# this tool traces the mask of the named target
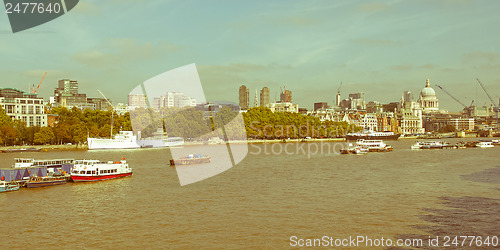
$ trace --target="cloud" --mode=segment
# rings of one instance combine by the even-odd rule
[[[279,24],[288,26],[297,27],[305,27],[314,25],[318,23],[316,19],[298,16],[286,16],[278,19],[272,20],[275,22]]]
[[[475,52],[468,53],[463,55],[463,61],[466,63],[475,63],[480,62],[493,63],[497,62],[500,58],[500,54],[488,52],[479,51],[475,51]]]
[[[401,44],[401,43],[393,41],[394,40],[375,39],[363,38],[358,39],[352,40],[353,43],[361,45],[376,46],[380,46],[397,45]]]
[[[374,3],[365,3],[357,5],[357,9],[360,11],[365,12],[372,12],[384,10],[388,8],[389,6],[386,4],[382,3],[378,3],[372,2]]]
[[[73,59],[80,63],[90,67],[96,67],[117,68],[128,62],[134,62],[153,58],[159,55],[179,50],[179,46],[166,42],[162,42],[154,44],[148,42],[140,43],[135,40],[126,38],[122,39],[118,39],[108,39],[102,42],[94,49],[77,53],[73,55]]]

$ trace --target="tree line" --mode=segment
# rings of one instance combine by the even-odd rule
[[[233,140],[243,140],[247,138],[262,139],[304,138],[328,138],[339,137],[349,132],[362,130],[345,122],[322,122],[316,117],[306,116],[298,113],[280,112],[273,112],[269,109],[264,107],[251,108],[242,114],[243,119],[237,115],[240,113],[226,106],[215,112],[208,109],[200,110],[192,107],[186,108],[163,108],[158,111],[152,109],[140,108],[123,115],[113,114],[113,134],[123,131],[141,131],[142,138],[154,136],[156,130],[165,131],[169,137],[182,137],[186,140],[208,140],[214,137]],[[75,107],[68,109],[64,107],[55,107],[45,113],[57,116],[57,122],[51,127],[27,127],[25,123],[19,120],[12,120],[0,106],[0,144],[5,146],[18,145],[66,144],[67,143],[78,144],[86,142],[87,136],[109,138],[111,134],[111,125],[112,111],[92,110],[87,109],[81,110]]]

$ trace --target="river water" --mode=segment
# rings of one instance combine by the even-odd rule
[[[484,236],[500,234],[500,147],[485,149],[476,148],[449,150],[409,150],[414,139],[389,142],[394,148],[394,152],[359,155],[339,155],[329,152],[310,152],[321,143],[288,143],[272,148],[273,144],[254,144],[249,147],[249,152],[245,159],[234,167],[216,176],[185,186],[180,185],[175,168],[168,166],[169,149],[157,149],[114,151],[67,151],[0,154],[2,168],[11,167],[14,157],[32,157],[38,159],[62,158],[116,160],[125,157],[134,170],[133,177],[92,183],[70,183],[58,186],[30,189],[0,194],[2,235],[2,248],[133,248],[289,248],[292,243],[290,237],[295,236],[299,239],[312,239],[327,236],[338,238],[362,236],[396,239],[417,238],[426,239],[430,236],[458,236],[463,234]],[[286,151],[279,148],[290,144]],[[196,148],[184,147],[188,151]]]

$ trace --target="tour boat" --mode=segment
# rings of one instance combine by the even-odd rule
[[[369,151],[370,152],[382,152],[393,151],[393,149],[391,146],[384,143],[383,140],[368,140],[360,139],[356,141],[356,146],[363,148]]]
[[[198,154],[190,154],[190,155],[177,159],[172,159],[170,160],[170,164],[171,166],[180,165],[201,164],[204,163],[209,163],[211,160],[210,156],[205,156]]]
[[[71,173],[71,179],[76,182],[80,182],[97,181],[113,179],[131,176],[132,174],[132,170],[127,163],[124,157],[121,161],[117,162],[101,162],[98,160],[74,160],[74,166]]]
[[[348,141],[361,139],[368,140],[397,140],[400,136],[400,134],[396,134],[392,132],[384,132],[366,131],[362,131],[364,132],[350,133],[345,136],[345,137]]]
[[[349,147],[344,149],[341,149],[340,153],[343,154],[364,154],[368,153],[368,150],[369,149],[358,146],[354,146],[350,143],[349,142]]]
[[[73,159],[54,159],[40,160],[36,160],[32,158],[15,158],[14,168],[18,168],[37,167],[43,167],[54,168],[61,167],[65,164],[73,164]]]
[[[0,181],[0,192],[6,192],[19,190],[20,187],[18,183],[11,183],[4,181]]]
[[[493,148],[494,146],[492,142],[490,141],[480,141],[477,145],[476,143],[476,147],[485,148]]]
[[[26,187],[31,188],[49,186],[64,184],[66,183],[66,179],[63,177],[55,177],[47,176],[43,177],[33,176],[26,182]]]
[[[153,133],[154,134],[150,137],[145,138],[141,138],[141,133],[139,130],[137,141],[136,141],[138,145],[142,148],[158,148],[171,147],[180,146],[184,145],[184,138],[180,137],[168,137],[167,133],[162,130],[163,129],[158,129],[158,131]]]

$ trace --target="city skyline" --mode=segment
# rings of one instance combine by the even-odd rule
[[[5,60],[0,61],[3,88],[14,88],[25,91],[39,82],[44,72],[48,72],[39,92],[40,96],[48,98],[57,80],[70,78],[79,81],[81,91],[91,96],[99,96],[98,88],[116,103],[126,103],[128,94],[134,87],[155,75],[191,63],[196,63],[207,100],[223,100],[238,103],[238,95],[227,95],[226,89],[236,90],[244,83],[252,92],[269,86],[271,101],[281,85],[294,92],[293,101],[311,110],[315,102],[327,102],[332,105],[339,86],[342,81],[342,100],[350,93],[365,92],[366,99],[386,103],[399,100],[403,91],[410,91],[417,97],[428,75],[440,101],[440,107],[456,113],[463,107],[433,85],[438,84],[468,105],[473,99],[478,106],[491,103],[474,78],[480,78],[497,102],[500,91],[500,78],[496,73],[500,67],[500,54],[497,49],[500,39],[496,31],[497,18],[494,6],[500,5],[497,1],[372,1],[335,2],[325,1],[222,2],[216,5],[202,1],[170,2],[156,1],[109,1],[86,1],[80,3],[67,15],[29,30],[12,35],[6,15],[0,16],[0,52]],[[164,30],[143,29],[153,23],[164,23]]]

